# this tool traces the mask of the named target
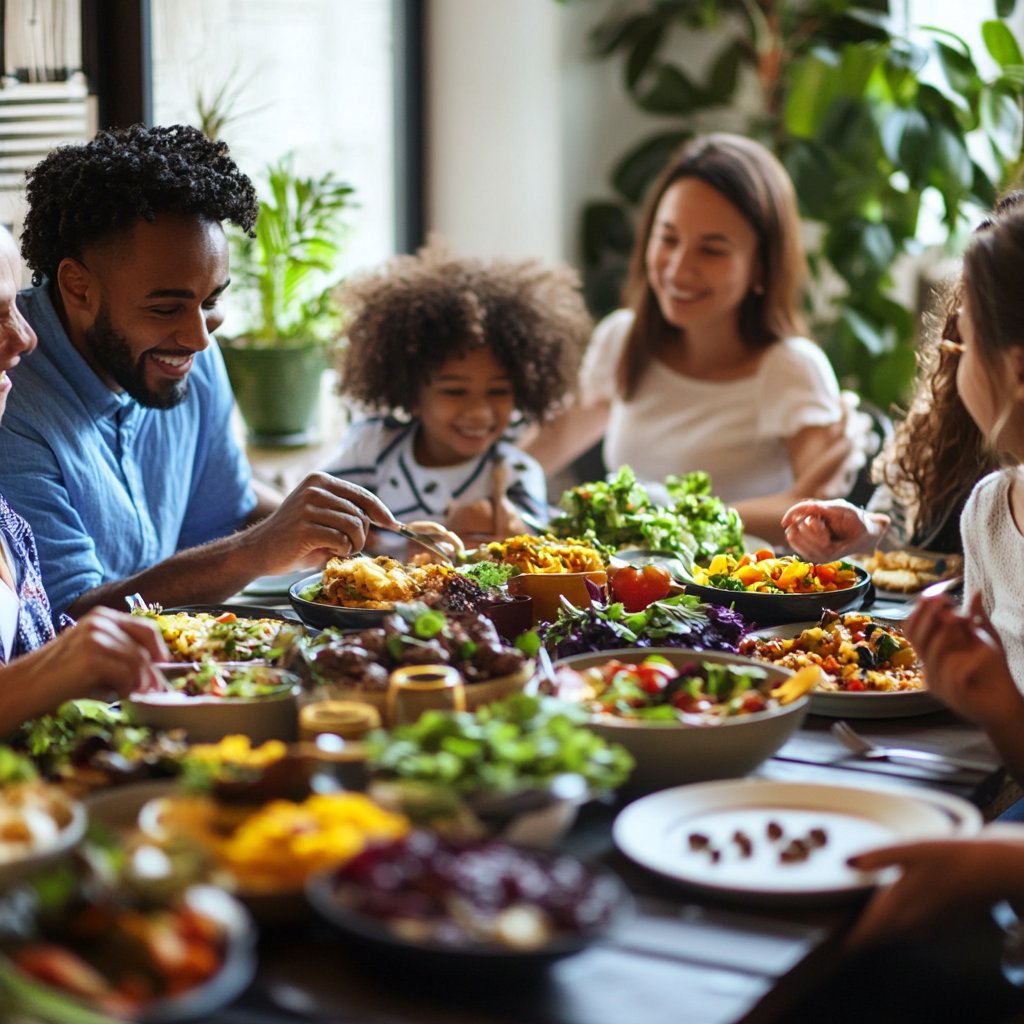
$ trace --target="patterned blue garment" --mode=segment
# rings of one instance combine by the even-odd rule
[[[11,657],[20,656],[41,646],[55,635],[49,602],[43,584],[35,541],[29,524],[14,511],[0,494],[0,526],[14,562],[11,568],[16,578],[20,606],[16,637]],[[74,623],[68,616],[62,616],[61,628]],[[3,663],[3,652],[0,648],[0,663]]]

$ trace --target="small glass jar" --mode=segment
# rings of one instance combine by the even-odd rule
[[[391,673],[387,698],[386,720],[389,727],[416,722],[426,710],[466,711],[465,687],[460,673],[450,666],[437,665],[403,667]]]

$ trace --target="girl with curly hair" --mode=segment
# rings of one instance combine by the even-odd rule
[[[547,520],[545,475],[536,461],[514,446],[507,436],[509,428],[543,420],[557,409],[573,381],[591,325],[573,272],[566,267],[546,268],[535,261],[457,259],[435,241],[414,256],[399,256],[380,270],[351,281],[338,297],[352,316],[341,364],[341,393],[374,414],[353,426],[327,471],[370,489],[402,520],[443,520],[448,529],[477,542],[527,531],[518,511],[533,519]],[[379,547],[395,542],[381,537]]]
[[[963,554],[960,519],[974,484],[999,467],[997,458],[965,406],[956,385],[962,346],[958,322],[963,286],[958,280],[948,286],[920,356],[916,391],[905,419],[898,425],[892,441],[874,463],[874,477],[882,486],[867,511],[845,501],[801,502],[788,510],[782,521],[788,544],[804,557],[827,562],[848,553],[904,544],[946,554]],[[1024,190],[1015,190],[1002,197],[991,214],[975,231],[982,234],[1022,206]]]

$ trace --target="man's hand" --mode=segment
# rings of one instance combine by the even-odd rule
[[[1009,723],[1024,723],[1024,700],[1011,675],[998,635],[984,611],[980,594],[974,594],[966,615],[961,615],[949,600],[942,596],[922,600],[904,625],[904,631],[922,660],[927,688],[953,710],[994,733],[993,740]]]
[[[852,552],[873,549],[889,526],[890,520],[886,515],[867,512],[844,500],[838,499],[829,501],[805,501],[792,506],[783,517],[781,524],[785,528],[787,544],[802,557],[815,562],[828,562]]]
[[[395,517],[376,496],[359,486],[321,472],[311,474],[289,494],[274,513],[250,528],[243,536],[254,557],[252,576],[281,574],[306,567],[318,568],[329,558],[361,551],[365,545],[371,524],[386,528],[396,525]]]
[[[31,669],[34,685],[56,705],[68,699],[87,696],[97,690],[113,691],[123,698],[133,691],[162,688],[162,681],[152,662],[169,660],[169,653],[155,624],[146,618],[129,616],[101,606],[88,612],[77,624],[37,650],[17,660],[14,664]]]
[[[872,851],[850,859],[850,865],[860,870],[873,871],[895,866],[903,868],[902,876],[896,882],[877,891],[849,936],[850,946],[862,946],[910,933],[920,933],[947,921],[953,913],[982,910],[1004,898],[1017,901],[1024,891],[1024,827],[1001,825],[969,839],[923,842]]]

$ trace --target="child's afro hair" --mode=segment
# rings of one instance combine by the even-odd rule
[[[458,259],[436,238],[414,256],[398,256],[378,271],[355,278],[340,289],[338,299],[351,316],[347,332],[348,342],[341,359],[341,393],[377,410],[410,412],[418,403],[420,386],[450,357],[487,345],[512,378],[516,410],[527,420],[539,421],[552,412],[571,388],[593,324],[582,301],[577,274],[566,266],[546,268],[537,261]]]
[[[22,235],[22,254],[38,285],[44,275],[53,279],[64,257],[81,258],[84,250],[142,219],[152,222],[160,212],[194,215],[218,222],[227,220],[250,232],[259,213],[255,187],[230,158],[226,143],[212,141],[196,128],[188,126],[148,127],[138,124],[129,128],[100,131],[90,143],[60,146],[49,153],[27,176],[28,211]]]

